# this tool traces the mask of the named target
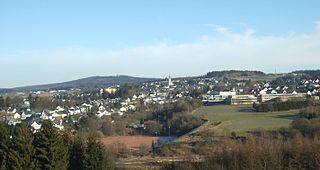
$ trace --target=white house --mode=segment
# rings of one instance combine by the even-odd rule
[[[132,105],[130,105],[128,106],[129,110],[135,111],[136,110],[136,106]]]
[[[8,125],[14,125],[15,126],[17,124],[21,123],[21,121],[16,119],[10,119],[10,122],[9,120]]]
[[[13,117],[15,119],[20,119],[21,117],[22,116],[18,113],[15,113]]]
[[[99,111],[98,110],[97,115],[100,119],[102,116],[111,116],[111,112],[109,112],[105,110],[103,111]]]
[[[26,114],[24,111],[21,115],[21,119],[24,120],[31,117],[33,115],[29,114]]]
[[[53,115],[48,115],[44,112],[43,111],[40,117],[42,120],[53,120],[55,119],[51,116]]]
[[[59,106],[56,106],[58,107],[54,110],[57,112],[63,112],[65,109],[63,107]]]
[[[277,94],[278,92],[274,90],[273,91],[272,89],[271,94]]]
[[[138,97],[135,95],[133,95],[132,100],[136,100]]]
[[[33,122],[31,125],[31,127],[35,130],[39,130],[41,128],[41,124],[36,123],[38,122]]]
[[[105,111],[107,109],[102,105],[100,106],[99,107],[99,111]]]

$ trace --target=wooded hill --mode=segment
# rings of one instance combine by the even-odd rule
[[[148,78],[134,77],[122,75],[119,76],[96,76],[75,80],[66,82],[50,84],[29,86],[19,87],[8,89],[0,89],[0,92],[21,91],[28,91],[49,90],[58,90],[74,88],[96,88],[109,86],[126,84],[131,84],[145,82],[154,80],[158,80],[154,78]]]
[[[224,71],[212,71],[207,73],[204,77],[210,78],[211,77],[231,77],[248,76],[261,76],[265,75],[265,73],[261,71],[255,71],[239,70],[228,70]]]

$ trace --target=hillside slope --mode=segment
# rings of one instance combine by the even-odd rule
[[[66,89],[75,88],[92,88],[108,86],[125,84],[126,83],[130,84],[135,83],[148,82],[146,81],[157,80],[153,78],[146,78],[134,77],[121,75],[119,76],[96,76],[75,80],[66,82],[50,84],[40,85],[28,86],[13,88],[9,90],[14,91],[26,91],[47,90]]]

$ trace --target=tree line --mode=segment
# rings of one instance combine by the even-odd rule
[[[289,100],[287,101],[270,101],[259,103],[254,103],[253,106],[254,109],[259,112],[267,112],[284,111],[294,109],[300,109],[308,106],[309,105],[309,101],[293,100]]]
[[[108,169],[112,169],[112,164],[109,156],[103,144],[93,136],[84,139],[77,136],[71,136],[56,129],[50,121],[43,121],[40,132],[32,132],[30,127],[24,122],[15,126],[10,127],[3,123],[0,123],[0,169],[12,169],[17,170],[21,169],[25,170],[32,169],[66,170],[93,169],[91,170],[99,169],[103,170]]]
[[[260,71],[256,71],[240,70],[227,70],[225,71],[213,71],[209,72],[204,76],[207,77],[231,77],[248,76],[261,76],[265,75],[265,73]]]
[[[320,140],[312,140],[297,136],[293,139],[288,141],[267,139],[250,139],[245,142],[233,141],[229,141],[225,142],[218,147],[210,150],[210,154],[206,156],[206,160],[200,163],[195,163],[189,162],[166,164],[162,169],[186,170],[210,170],[214,169],[223,170],[248,170],[267,169],[274,170],[272,169],[287,170],[296,170],[301,169],[316,170],[320,169],[320,162],[319,164],[320,156]]]

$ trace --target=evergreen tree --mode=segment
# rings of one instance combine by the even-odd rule
[[[112,169],[108,157],[107,153],[104,147],[96,138],[91,136],[91,137],[88,138],[87,143],[85,155],[85,169],[92,170],[101,170]]]
[[[69,165],[69,169],[72,170],[80,170],[84,169],[85,150],[85,146],[82,140],[83,139],[77,138],[76,137],[73,141],[72,145],[70,149]]]
[[[53,127],[51,122],[49,121],[45,121],[42,123],[42,127],[40,132],[36,134],[34,145],[35,145],[36,153],[36,168],[39,169],[43,169],[52,170],[56,169],[59,170],[63,170],[68,168],[68,149],[64,142],[66,142],[65,141],[62,135],[58,132],[56,128]]]
[[[23,169],[22,166],[22,160],[20,156],[19,155],[18,151],[14,150],[13,147],[14,147],[12,141],[11,143],[10,141],[9,146],[7,149],[5,162],[5,166],[6,168],[4,169],[13,170],[18,170]]]
[[[0,123],[0,169],[3,169],[5,165],[5,160],[7,155],[9,139],[9,135],[8,130],[5,124],[1,122]]]
[[[27,98],[30,103],[31,103],[35,100],[34,99],[31,93],[27,96],[29,97]]]
[[[8,97],[6,97],[5,102],[5,108],[8,109],[11,105],[11,99],[8,95]]]
[[[27,96],[29,97],[27,98],[30,104],[30,108],[33,109],[34,109],[35,102],[33,97],[31,93]]]
[[[3,96],[0,96],[0,112],[3,108],[4,109],[5,104],[5,100],[4,100]]]
[[[26,170],[30,169],[34,169],[34,153],[35,153],[33,145],[33,141],[34,137],[29,126],[24,122],[22,122],[22,123],[16,126],[14,130],[12,139],[11,139],[8,157],[7,159],[8,165],[7,163],[8,169],[22,169]]]

